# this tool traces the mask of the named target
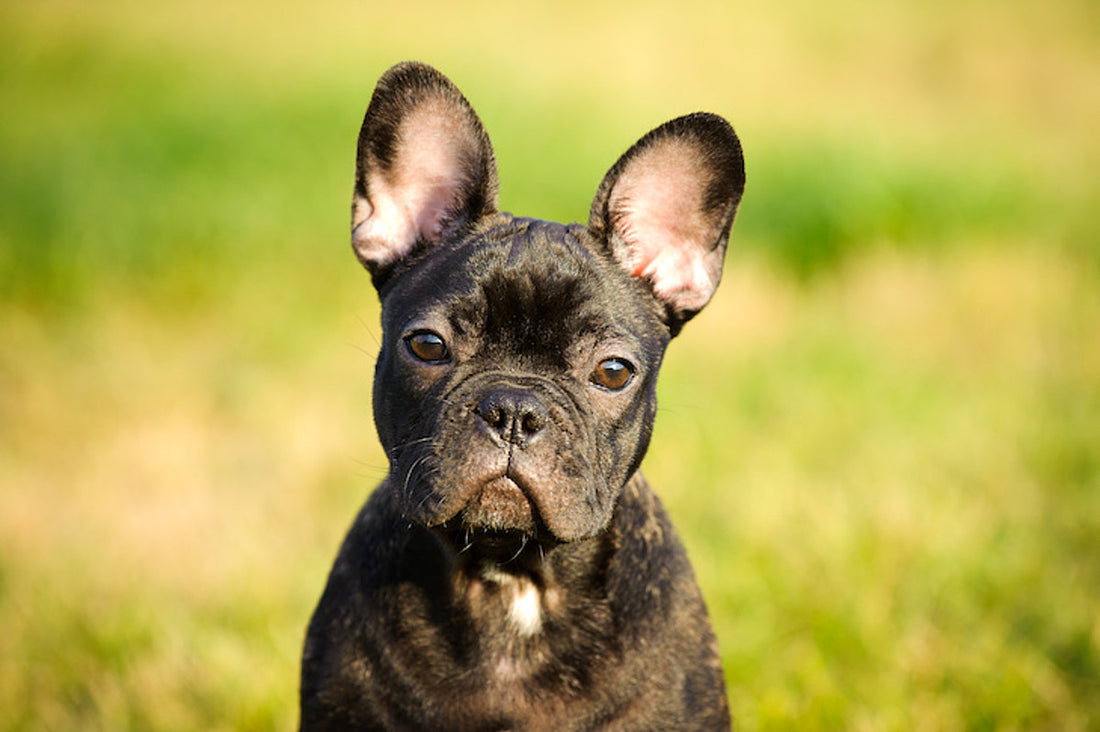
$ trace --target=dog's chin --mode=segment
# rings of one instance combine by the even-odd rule
[[[536,507],[514,481],[504,476],[486,482],[454,516],[437,527],[437,532],[455,552],[502,564],[515,560],[529,551],[536,552],[555,541],[539,515]]]
[[[531,500],[519,485],[510,477],[504,475],[486,481],[474,494],[459,511],[458,516],[464,528],[477,532],[500,533],[517,533],[531,535],[537,534],[541,522],[536,508]]]

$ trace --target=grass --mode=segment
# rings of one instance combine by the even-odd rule
[[[841,5],[573,4],[366,8],[362,3],[111,3],[58,2],[0,7],[0,429],[0,729],[289,729],[296,723],[297,662],[304,628],[344,529],[386,467],[370,426],[369,377],[377,333],[375,298],[346,244],[353,139],[374,78],[393,60],[431,60],[459,82],[483,117],[498,150],[504,208],[566,220],[582,219],[599,177],[634,138],[666,118],[702,107],[730,116],[744,140],[750,180],[722,290],[672,347],[662,376],[661,415],[645,471],[671,507],[690,550],[720,638],[734,712],[742,729],[1092,729],[1100,722],[1100,237],[1100,148],[1093,129],[1100,101],[1097,13],[1089,2]]]
[[[726,657],[738,717],[760,728],[795,727],[897,729],[1085,727],[1095,717],[1097,572],[1096,420],[1099,393],[1094,378],[1081,378],[1081,364],[1098,364],[1098,343],[1076,329],[1100,317],[1089,280],[1041,258],[970,253],[932,266],[887,258],[866,262],[845,276],[843,293],[827,287],[790,297],[737,280],[744,293],[722,311],[701,316],[733,324],[742,352],[722,355],[689,341],[664,374],[667,384],[692,384],[692,392],[668,391],[661,434],[689,434],[668,467],[653,459],[649,477],[677,491],[669,495],[697,536],[689,536],[704,587],[720,588],[713,598],[721,636],[744,643]],[[1011,319],[1012,327],[988,333],[995,312]],[[774,314],[766,328],[753,321],[752,312]],[[719,415],[701,407],[710,403],[731,405]],[[685,479],[679,472],[684,464],[699,467]],[[976,293],[975,281],[1000,285]]]

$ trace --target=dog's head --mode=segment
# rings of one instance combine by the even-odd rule
[[[492,148],[476,113],[448,79],[425,65],[406,63],[393,68],[377,83],[359,137],[352,219],[354,251],[370,272],[382,302],[383,334],[374,387],[375,423],[390,462],[390,481],[409,521],[493,542],[503,536],[566,542],[595,535],[608,525],[620,490],[639,465],[648,443],[656,407],[656,376],[667,342],[711,297],[719,281],[729,232],[745,183],[740,144],[729,124],[715,115],[697,114],[673,120],[645,135],[617,161],[598,188],[586,227],[516,217],[496,211],[497,178]]]

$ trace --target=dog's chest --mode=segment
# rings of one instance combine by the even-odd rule
[[[543,631],[547,594],[552,599],[556,591],[544,592],[530,578],[502,570],[492,563],[483,565],[477,575],[467,586],[465,594],[473,615],[479,622],[488,641],[488,650],[504,654],[497,665],[511,677],[522,671],[524,665],[518,656],[538,645],[538,637]]]

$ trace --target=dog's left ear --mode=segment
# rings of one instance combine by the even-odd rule
[[[731,126],[720,116],[698,113],[674,119],[645,135],[618,160],[602,181],[592,205],[588,228],[627,272],[646,281],[665,310],[666,321],[673,335],[710,300],[719,282],[730,229],[745,187],[744,161],[739,141]]]
[[[352,209],[352,243],[357,256],[371,274],[376,286],[380,286],[396,264],[422,247],[431,246],[482,217],[495,212],[498,184],[493,150],[480,120],[460,91],[444,75],[429,66],[408,61],[391,68],[379,79],[359,132],[355,184]]]

